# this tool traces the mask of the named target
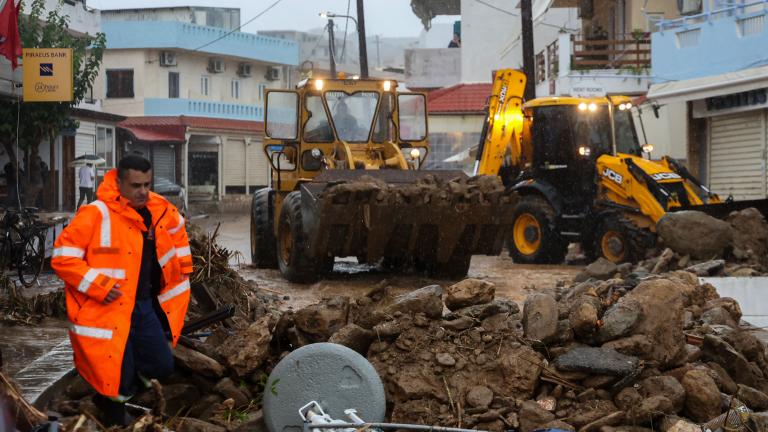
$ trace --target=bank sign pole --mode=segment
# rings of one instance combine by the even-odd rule
[[[23,96],[24,102],[73,102],[73,86],[73,48],[23,48]]]

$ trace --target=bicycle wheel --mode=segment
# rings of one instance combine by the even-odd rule
[[[17,257],[17,268],[20,281],[26,287],[31,287],[37,279],[42,269],[45,258],[45,231],[34,230],[28,233],[22,233],[22,239],[21,248],[18,252]]]

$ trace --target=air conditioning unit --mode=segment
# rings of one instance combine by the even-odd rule
[[[238,69],[237,74],[241,77],[248,77],[252,76],[252,65],[248,63],[240,63],[238,67]]]
[[[266,71],[266,73],[265,78],[270,81],[276,81],[280,79],[280,69],[277,67],[268,67]]]
[[[214,73],[220,73],[224,72],[224,61],[219,59],[210,59],[209,62],[208,67],[208,71]]]
[[[678,10],[681,15],[691,15],[698,14],[702,12],[702,0],[677,0]]]
[[[174,52],[170,51],[162,51],[160,54],[160,65],[163,66],[176,66],[177,64],[176,55]]]

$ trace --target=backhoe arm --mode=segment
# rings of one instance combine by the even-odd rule
[[[511,69],[501,69],[496,72],[493,84],[492,93],[489,100],[487,114],[480,137],[473,175],[499,175],[500,169],[504,162],[505,156],[509,156],[511,165],[518,166],[522,152],[520,139],[523,127],[522,99],[526,82],[526,77],[522,72]]]

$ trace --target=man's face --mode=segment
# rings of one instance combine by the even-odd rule
[[[129,169],[124,174],[122,179],[118,177],[118,185],[121,196],[128,201],[131,206],[135,208],[140,208],[146,205],[149,195],[152,173],[151,169],[146,172],[142,172],[137,170]]]

